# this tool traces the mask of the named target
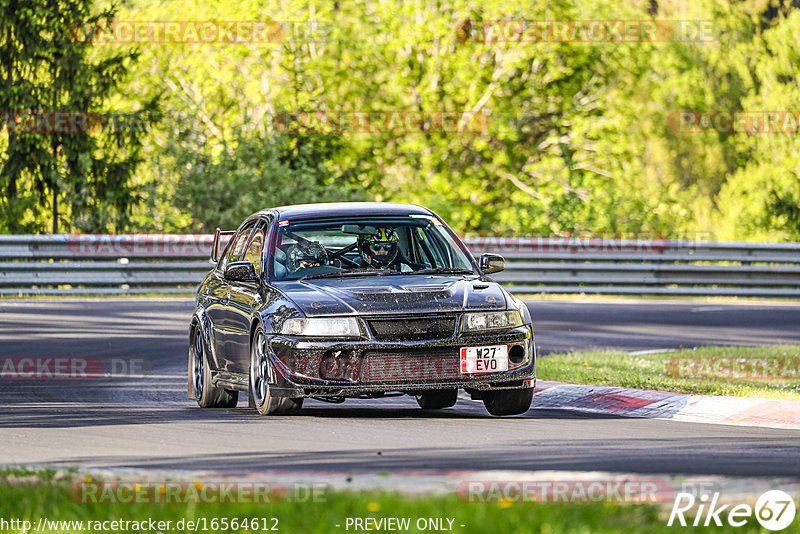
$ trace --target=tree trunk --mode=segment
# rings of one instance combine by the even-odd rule
[[[58,191],[56,187],[53,187],[53,216],[52,233],[57,235],[58,231]]]

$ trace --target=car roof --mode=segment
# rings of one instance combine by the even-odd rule
[[[258,213],[278,212],[279,220],[335,217],[346,216],[385,215],[401,216],[406,215],[434,215],[431,211],[424,207],[412,204],[384,202],[340,202],[338,203],[321,203],[283,206],[264,210]]]

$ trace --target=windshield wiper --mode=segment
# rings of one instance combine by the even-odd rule
[[[469,274],[476,274],[472,270],[460,268],[429,268],[415,271],[411,271],[403,274]]]
[[[347,277],[370,276],[379,276],[387,274],[393,274],[393,271],[378,269],[351,269],[353,270],[338,271],[318,274],[301,277],[299,280],[306,280],[328,278]]]

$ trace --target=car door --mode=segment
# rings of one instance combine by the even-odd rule
[[[229,282],[230,296],[228,309],[231,340],[230,345],[232,365],[231,371],[245,373],[249,370],[250,348],[250,329],[254,313],[261,303],[261,298],[258,282]],[[249,236],[246,242],[242,255],[237,261],[246,261],[253,264],[258,275],[263,281],[263,255],[267,229],[267,221],[260,221]]]
[[[238,310],[232,302],[234,295],[233,283],[224,277],[225,269],[229,263],[240,261],[244,256],[247,241],[255,227],[257,221],[250,221],[241,228],[234,237],[226,255],[222,258],[212,280],[207,285],[208,292],[207,299],[208,304],[206,309],[213,326],[215,350],[219,369],[233,372],[237,372],[241,339],[241,328]]]

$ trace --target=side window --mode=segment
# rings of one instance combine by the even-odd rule
[[[262,224],[256,231],[244,255],[244,260],[253,264],[255,268],[256,273],[260,274],[262,267],[264,236],[264,228]]]
[[[253,222],[244,227],[234,238],[234,242],[230,246],[228,255],[223,262],[221,266],[223,270],[224,270],[228,263],[239,261],[242,261],[244,257],[246,243],[255,223]]]

